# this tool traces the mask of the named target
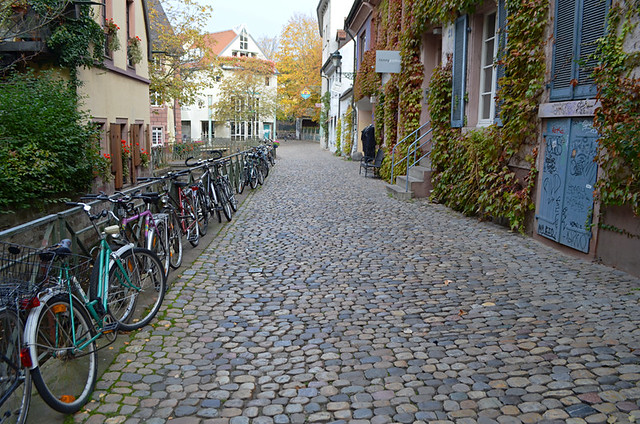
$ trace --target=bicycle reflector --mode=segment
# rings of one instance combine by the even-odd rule
[[[57,304],[53,306],[52,305],[51,311],[55,314],[62,313],[67,311],[67,306],[63,304]]]
[[[20,305],[21,310],[28,311],[41,305],[39,298],[36,296],[31,298],[21,300]]]
[[[72,395],[62,395],[59,400],[64,403],[73,403],[76,399],[76,397]]]
[[[29,348],[25,347],[20,349],[20,357],[22,365],[26,368],[30,368],[32,365],[32,360],[30,356]]]

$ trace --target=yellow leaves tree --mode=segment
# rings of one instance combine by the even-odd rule
[[[196,97],[203,87],[211,86],[220,72],[215,65],[215,56],[211,51],[211,46],[207,43],[206,36],[201,30],[210,18],[212,10],[210,6],[202,5],[195,0],[149,0],[148,11],[152,44],[152,59],[149,64],[150,70],[150,90],[160,104],[176,99],[182,104],[195,104]]]
[[[229,121],[246,122],[258,121],[273,117],[275,113],[276,103],[275,87],[271,84],[267,85],[265,80],[275,74],[275,66],[273,62],[256,58],[246,57],[219,57],[220,67],[224,70],[222,79],[218,85],[219,93],[217,100],[212,106],[214,116],[216,121]]]
[[[322,41],[318,33],[318,24],[315,18],[302,14],[294,14],[285,26],[279,38],[280,42],[279,49],[275,56],[276,64],[279,73],[278,80],[278,112],[281,118],[287,119],[308,117],[318,122],[321,109],[314,106],[320,102],[321,77],[320,73],[322,57]],[[310,90],[310,98],[304,99],[301,94],[305,90]]]

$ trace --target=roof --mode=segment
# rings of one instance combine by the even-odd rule
[[[205,41],[210,48],[214,54],[218,55],[237,37],[237,33],[233,30],[227,30],[225,31],[217,32],[215,33],[205,34]]]

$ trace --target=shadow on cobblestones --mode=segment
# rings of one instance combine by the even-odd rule
[[[358,164],[338,159],[311,143],[287,142],[278,149],[278,163],[263,186],[249,196],[235,217],[173,284],[155,326],[137,333],[103,376],[89,408],[75,416],[75,422],[212,424],[334,422],[367,423],[517,423],[560,422],[583,423],[640,421],[640,330],[639,281],[624,273],[567,256],[492,224],[478,222],[426,201],[401,202],[386,196],[382,182],[358,176]]]

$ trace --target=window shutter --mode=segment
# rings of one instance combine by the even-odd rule
[[[455,22],[454,47],[452,77],[453,81],[452,86],[451,126],[457,128],[464,126],[464,106],[465,88],[467,51],[467,14],[458,18]]]
[[[112,172],[115,173],[114,185],[115,189],[122,188],[123,184],[122,150],[120,134],[121,134],[121,125],[112,123],[110,126],[110,149],[112,168]]]
[[[556,15],[554,33],[555,42],[554,47],[552,69],[552,78],[550,94],[550,100],[567,100],[572,98],[572,90],[571,81],[573,77],[576,64],[574,60],[573,52],[575,51],[575,40],[576,0],[563,0],[556,2]]]
[[[582,17],[582,22],[578,27],[580,44],[577,46],[579,50],[576,56],[580,58],[577,64],[578,71],[577,74],[578,85],[574,88],[574,98],[582,98],[595,97],[597,90],[592,74],[594,68],[599,62],[591,56],[596,52],[598,44],[597,40],[603,36],[605,31],[607,10],[607,1],[603,0],[583,0]]]
[[[505,0],[498,0],[497,20],[498,32],[497,36],[498,38],[498,44],[497,59],[498,63],[496,71],[496,85],[495,92],[499,94],[500,86],[500,79],[505,76],[505,67],[503,63],[499,63],[504,59],[506,53],[507,35],[507,12]],[[497,101],[495,107],[495,113],[494,122],[499,126],[503,125],[500,115],[502,101]]]

